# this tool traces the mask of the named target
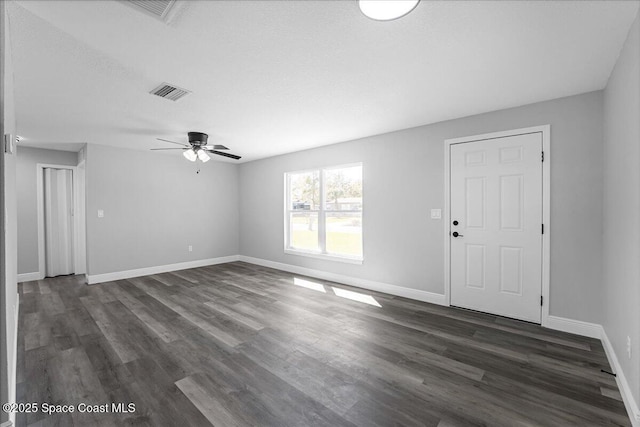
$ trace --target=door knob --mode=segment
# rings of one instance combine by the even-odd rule
[[[457,238],[458,237],[463,237],[463,235],[458,233],[459,232],[453,232],[452,235]]]

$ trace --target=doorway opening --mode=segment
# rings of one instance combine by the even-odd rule
[[[37,164],[37,201],[38,223],[38,246],[39,274],[40,278],[86,273],[84,196],[84,179],[83,168],[63,165]]]

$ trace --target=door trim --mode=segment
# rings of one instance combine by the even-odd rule
[[[535,133],[541,133],[542,137],[544,156],[544,161],[542,165],[542,196],[544,233],[542,237],[542,293],[543,301],[541,317],[541,325],[546,327],[549,323],[550,289],[550,237],[552,228],[550,218],[550,163],[551,159],[550,144],[550,124],[531,127],[450,139],[444,140],[444,188],[445,200],[443,220],[446,221],[443,228],[444,248],[444,280],[445,304],[451,306],[450,253],[450,204],[451,200],[450,189],[450,151],[451,145],[461,143],[469,143],[491,139]]]
[[[86,274],[86,253],[85,246],[81,243],[85,241],[85,199],[83,178],[78,175],[78,167],[74,166],[38,163],[36,166],[36,174],[37,192],[36,190],[37,204],[38,238],[38,273],[39,279],[45,279],[45,248],[44,203],[44,195],[43,180],[45,168],[66,169],[72,171],[73,200],[74,218],[73,237],[72,239],[74,248],[74,274]]]

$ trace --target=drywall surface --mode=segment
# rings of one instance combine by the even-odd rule
[[[196,165],[188,161],[176,151],[171,154],[132,150],[89,144],[86,151],[87,239],[88,274],[95,275],[213,258],[238,254],[238,171],[236,165],[215,160],[200,165],[202,171],[196,175]],[[103,211],[104,217],[98,218],[98,210]],[[193,252],[187,251],[190,244]]]
[[[610,78],[604,94],[604,246],[603,252],[604,270],[603,288],[601,293],[604,313],[602,323],[628,381],[636,402],[640,405],[640,122],[640,24],[638,16],[632,27]],[[627,335],[632,339],[632,358],[627,355]]]
[[[2,253],[2,293],[4,306],[0,311],[3,317],[2,346],[2,361],[1,372],[2,380],[1,397],[2,403],[9,402],[15,402],[16,393],[17,317],[18,304],[17,283],[17,229],[16,184],[16,153],[9,154],[0,148],[2,181],[3,203],[3,225],[1,230],[4,234]],[[14,82],[12,56],[8,14],[4,13],[6,4],[0,5],[0,18],[3,32],[0,52],[2,56],[2,80],[3,92],[2,103],[3,111],[2,118],[3,122],[2,129],[5,134],[16,135],[16,123],[14,101]],[[0,414],[0,422],[15,421],[15,414],[7,415],[3,410]]]
[[[38,272],[39,267],[38,256],[37,192],[36,172],[37,164],[46,164],[76,166],[77,162],[77,153],[73,152],[23,147],[18,147],[16,168],[17,180],[18,237],[18,273],[21,274]]]
[[[442,294],[444,290],[443,220],[430,220],[430,208],[444,208],[444,140],[459,137],[547,124],[551,124],[551,152],[546,155],[551,164],[551,224],[547,229],[551,234],[551,315],[599,323],[599,300],[601,279],[602,207],[602,91],[594,92],[400,131],[247,163],[240,165],[240,249],[242,255],[420,290]],[[364,214],[363,218],[364,262],[358,265],[315,259],[284,253],[284,172],[362,161],[364,178]]]

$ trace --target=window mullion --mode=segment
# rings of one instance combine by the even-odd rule
[[[324,170],[320,169],[319,172],[319,197],[320,203],[318,217],[318,240],[320,252],[324,254],[326,253],[326,235],[325,212],[325,199],[324,176]]]
[[[292,247],[291,241],[292,237],[291,222],[291,174],[287,173],[286,176],[286,190],[285,201],[286,205],[285,209],[286,215],[285,221],[286,245],[287,249]]]

